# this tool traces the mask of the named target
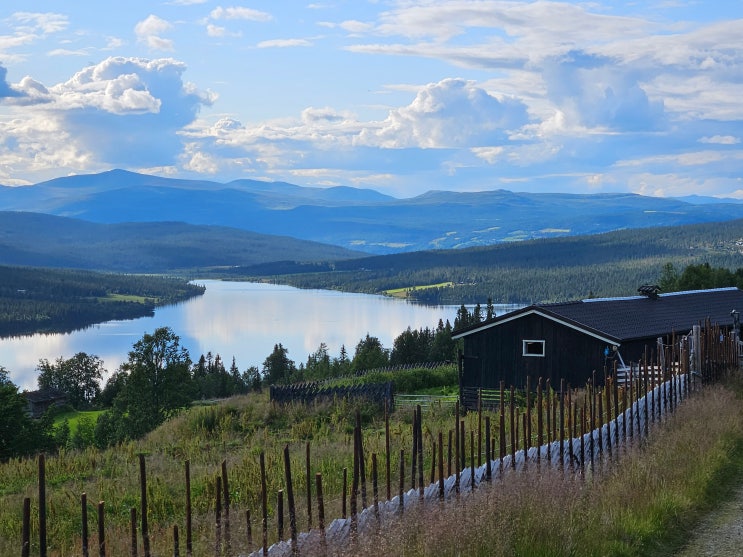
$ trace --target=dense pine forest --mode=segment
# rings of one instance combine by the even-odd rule
[[[617,231],[603,234],[517,242],[468,249],[427,251],[371,257],[321,264],[304,264],[289,261],[220,271],[235,277],[272,280],[305,288],[326,288],[369,293],[380,293],[395,289],[406,289],[410,299],[431,304],[481,303],[490,297],[494,303],[536,303],[596,297],[634,295],[641,284],[658,282],[668,263],[679,271],[690,265],[706,264],[731,270],[743,267],[743,220],[728,222]]]
[[[130,275],[99,273],[87,271],[0,266],[0,337],[43,332],[64,332],[115,319],[131,319],[152,314],[155,307],[180,301],[203,294],[204,287],[190,284],[185,279],[139,275]]]

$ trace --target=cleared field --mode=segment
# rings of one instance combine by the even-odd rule
[[[412,292],[418,290],[424,290],[434,288],[439,288],[450,287],[455,284],[451,281],[434,284],[409,286],[395,289],[385,290],[383,294],[390,296],[400,298],[406,298]]]
[[[76,430],[81,419],[85,420],[86,419],[91,423],[95,424],[100,414],[104,412],[103,410],[83,411],[77,411],[73,410],[55,416],[54,421],[55,427],[59,427],[66,419],[70,429],[70,433],[73,434]]]

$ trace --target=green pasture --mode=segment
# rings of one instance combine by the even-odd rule
[[[409,286],[398,288],[385,290],[383,294],[394,297],[405,298],[411,292],[417,290],[424,290],[434,288],[452,287],[454,283],[450,281],[433,284]]]
[[[104,412],[103,410],[79,411],[74,410],[66,411],[59,414],[54,417],[54,424],[55,428],[61,426],[66,419],[70,429],[70,433],[73,434],[76,430],[81,419],[85,419],[94,424],[97,422],[98,416]]]

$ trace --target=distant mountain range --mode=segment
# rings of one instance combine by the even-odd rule
[[[465,193],[434,191],[408,199],[397,199],[372,190],[346,187],[322,188],[302,187],[286,183],[241,180],[225,183],[164,178],[118,170],[98,174],[66,177],[24,187],[0,186],[0,211],[21,211],[68,217],[102,225],[129,223],[129,231],[135,229],[131,223],[150,223],[149,227],[137,227],[141,241],[154,241],[165,229],[155,227],[153,223],[178,223],[232,228],[265,235],[277,235],[375,254],[384,254],[443,248],[458,248],[488,245],[519,240],[591,234],[615,230],[724,221],[743,218],[743,203],[700,196],[682,199],[648,197],[632,194],[572,194],[522,193],[500,190]],[[272,258],[286,260],[304,256],[310,260],[324,250],[291,250],[287,247],[285,252],[273,251]],[[97,228],[89,233],[91,241],[114,233],[117,228]],[[7,213],[0,222],[7,233]],[[194,234],[196,229],[184,227],[185,234]],[[340,252],[342,258],[353,255],[349,252]],[[33,230],[24,227],[23,233],[33,234]]]

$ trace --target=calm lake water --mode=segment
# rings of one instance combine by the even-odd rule
[[[303,290],[281,285],[206,280],[196,282],[206,285],[206,294],[181,304],[156,309],[155,316],[126,321],[113,321],[66,334],[35,335],[0,340],[0,364],[11,370],[10,379],[22,389],[36,389],[36,368],[40,359],[69,358],[80,351],[100,357],[109,372],[115,371],[128,356],[133,344],[159,327],[168,326],[176,333],[194,361],[209,351],[222,357],[225,367],[229,369],[233,356],[241,372],[253,365],[260,367],[278,342],[288,350],[288,355],[298,366],[324,342],[328,347],[331,357],[337,357],[343,344],[351,358],[357,343],[368,333],[379,338],[385,348],[392,348],[393,339],[407,328],[436,327],[440,318],[454,323],[458,306],[424,306],[386,297],[321,290]],[[496,307],[498,315],[511,306]]]

